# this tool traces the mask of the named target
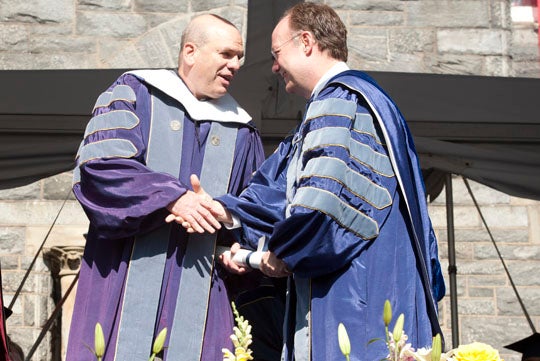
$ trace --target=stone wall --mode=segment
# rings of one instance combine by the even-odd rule
[[[540,77],[537,23],[513,23],[510,16],[510,0],[334,0],[325,2],[337,9],[349,28],[350,66],[367,70],[500,76]],[[181,30],[193,15],[211,10],[233,21],[246,34],[247,0],[152,0],[37,0],[32,2],[0,0],[0,70],[175,67]],[[531,333],[487,234],[463,184],[456,177],[454,187],[460,334],[461,343],[477,340],[489,343],[505,353],[505,361],[515,361],[520,358],[501,347]],[[69,191],[71,174],[63,174],[22,187],[0,192],[0,256],[5,304],[9,304],[24,274]],[[537,301],[540,295],[540,202],[515,198],[473,183],[473,189],[504,258],[536,326],[540,329],[540,309]],[[54,306],[53,298],[55,289],[50,267],[40,255],[7,323],[8,332],[25,351],[29,350]],[[69,198],[44,247],[83,245],[88,220],[75,200]],[[445,274],[447,261],[445,200],[443,194],[429,207],[440,242],[440,248]],[[34,360],[58,360],[61,342],[49,334],[34,356]],[[451,347],[449,296],[441,304],[441,318],[447,342]]]

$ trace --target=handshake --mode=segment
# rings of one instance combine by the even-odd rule
[[[221,228],[220,222],[232,224],[232,218],[229,212],[224,208],[222,204],[212,199],[210,195],[204,191],[197,176],[192,174],[190,178],[193,189],[193,191],[188,191],[176,200],[170,203],[167,207],[170,213],[165,220],[168,223],[175,222],[180,224],[186,229],[188,233],[204,233],[206,232],[213,233]]]
[[[216,201],[207,193],[203,189],[197,176],[191,175],[190,180],[192,185],[193,191],[188,191],[176,200],[170,203],[167,208],[170,213],[164,220],[168,223],[175,222],[181,225],[189,233],[214,233],[221,228],[221,223],[233,226],[233,219],[230,213],[221,203]],[[254,268],[259,269],[268,276],[273,277],[284,277],[291,274],[284,262],[276,257],[274,253],[269,251],[262,251],[263,241],[259,239],[259,246],[257,251],[252,251],[240,248],[240,244],[236,243],[229,249],[218,247],[218,253],[220,262],[228,271],[238,274],[244,274]]]

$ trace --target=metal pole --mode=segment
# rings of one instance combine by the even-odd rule
[[[456,278],[457,272],[455,252],[454,223],[454,216],[453,212],[454,206],[453,202],[452,181],[452,174],[448,173],[445,178],[446,203],[447,225],[448,260],[448,269],[450,285],[450,298],[451,318],[452,344],[453,348],[459,347],[459,329],[458,316],[457,293],[457,285]]]

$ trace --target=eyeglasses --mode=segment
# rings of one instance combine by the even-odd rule
[[[290,38],[280,45],[277,49],[273,50],[272,51],[272,48],[270,52],[272,56],[272,60],[275,60],[281,49],[290,42],[302,34],[300,31],[299,33],[298,33]]]

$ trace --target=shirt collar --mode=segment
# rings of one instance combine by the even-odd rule
[[[320,79],[314,88],[311,94],[312,98],[316,97],[320,91],[324,88],[329,80],[336,75],[340,73],[350,69],[345,62],[338,62],[329,69]]]

